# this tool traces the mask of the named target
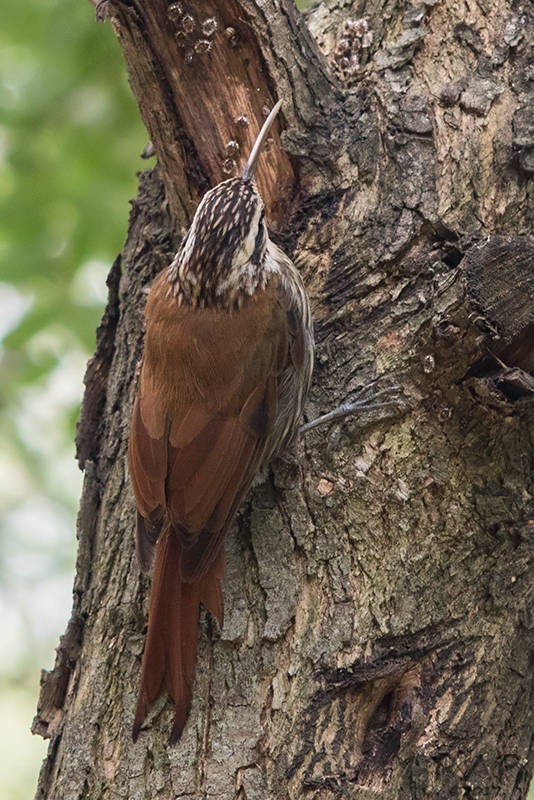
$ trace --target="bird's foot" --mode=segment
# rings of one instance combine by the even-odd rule
[[[358,414],[366,415],[377,412],[406,410],[409,406],[408,401],[402,392],[402,386],[394,385],[375,391],[376,386],[380,379],[377,379],[362,387],[345,402],[330,412],[306,423],[300,429],[301,434],[306,433],[320,426],[339,421],[351,415]]]

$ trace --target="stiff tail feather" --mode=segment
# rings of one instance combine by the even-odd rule
[[[133,727],[133,741],[137,740],[142,725],[152,705],[163,692],[169,692],[175,707],[175,716],[170,742],[175,743],[180,737],[190,712],[195,671],[198,631],[199,608],[201,603],[222,622],[223,607],[219,569],[214,569],[199,581],[187,582],[182,579],[183,547],[177,535],[168,527],[161,535],[157,544],[149,610],[148,631],[142,665],[141,687]]]

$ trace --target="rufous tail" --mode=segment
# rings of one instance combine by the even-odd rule
[[[180,738],[190,712],[195,671],[198,631],[199,608],[201,602],[222,624],[223,604],[220,586],[220,570],[214,569],[199,581],[187,582],[182,579],[183,548],[178,536],[170,529],[165,529],[157,543],[151,593],[147,636],[142,664],[141,687],[133,727],[133,741],[137,740],[141,726],[153,704],[162,693],[169,692],[175,707],[175,716],[170,742],[174,743]]]

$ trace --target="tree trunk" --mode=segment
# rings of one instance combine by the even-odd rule
[[[44,675],[35,731],[51,739],[36,797],[67,800],[206,798],[245,800],[407,798],[525,798],[533,763],[532,677],[532,410],[534,359],[533,191],[534,153],[532,42],[534,7],[509,0],[326,1],[302,18],[291,0],[142,0],[111,0],[105,10],[124,52],[132,85],[158,158],[158,166],[142,175],[125,248],[109,274],[109,300],[88,374],[77,449],[86,476],[78,523],[79,549],[72,618],[59,647],[55,669]],[[131,731],[143,650],[149,581],[140,575],[133,550],[134,505],[126,468],[128,427],[143,336],[142,312],[147,285],[171,258],[203,192],[241,166],[264,115],[282,97],[282,124],[261,163],[259,182],[275,238],[301,268],[313,303],[318,356],[307,418],[327,412],[376,379],[375,392],[397,385],[398,402],[312,431],[302,438],[295,455],[273,464],[268,481],[253,491],[227,539],[224,628],[202,616],[193,712],[179,745],[167,746],[173,709],[162,700],[134,746]]]

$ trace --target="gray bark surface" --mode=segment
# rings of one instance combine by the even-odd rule
[[[78,521],[79,548],[72,618],[58,649],[56,667],[44,676],[34,730],[51,740],[36,798],[68,800],[205,798],[237,800],[468,798],[472,800],[518,800],[526,796],[533,765],[532,683],[534,294],[532,65],[533,7],[529,3],[458,0],[325,2],[302,17],[290,0],[167,3],[163,0],[112,1],[105,8],[125,55],[133,88],[159,161],[141,176],[124,250],[109,273],[109,300],[86,377],[86,394],[76,443],[85,480]],[[173,709],[163,699],[134,746],[131,733],[143,649],[149,581],[139,573],[134,554],[134,505],[126,465],[128,427],[142,346],[145,288],[172,257],[203,191],[239,168],[267,108],[283,97],[283,133],[267,151],[259,178],[275,240],[293,257],[307,282],[316,321],[317,364],[307,412],[308,419],[330,411],[375,379],[377,390],[398,385],[398,404],[310,431],[288,457],[273,464],[267,480],[251,493],[228,537],[224,629],[203,615],[199,629],[199,658],[192,716],[177,747],[167,746]]]

